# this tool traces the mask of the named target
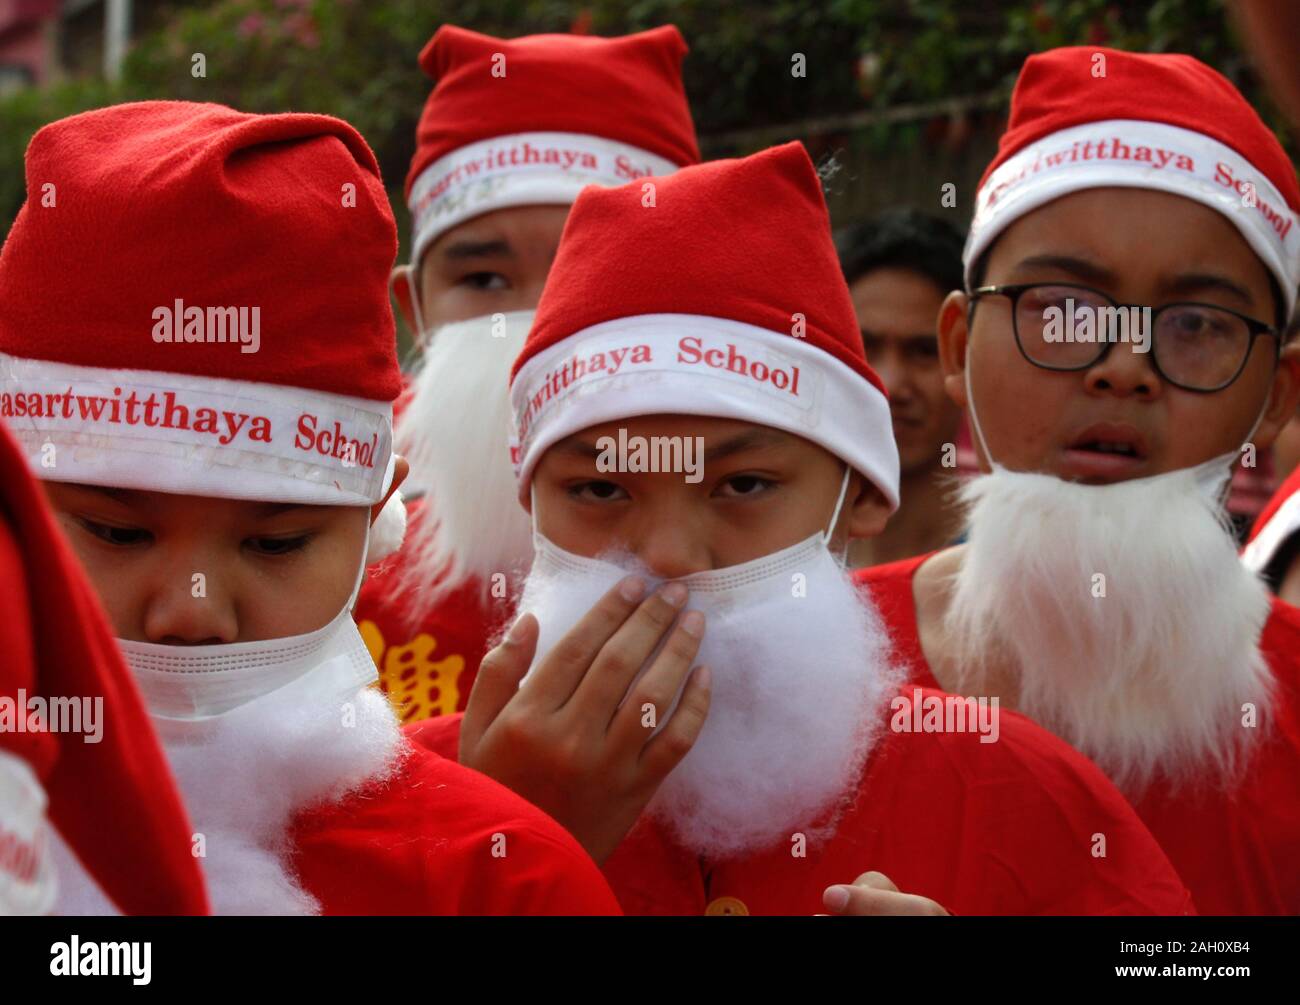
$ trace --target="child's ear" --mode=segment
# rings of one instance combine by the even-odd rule
[[[1269,448],[1285,425],[1295,416],[1297,404],[1300,399],[1300,342],[1292,342],[1281,349],[1278,365],[1273,376],[1268,404],[1252,439],[1257,448]]]
[[[841,524],[845,529],[846,536],[851,539],[874,537],[882,532],[891,513],[889,504],[879,489],[872,483],[855,471],[851,476],[846,501],[848,505],[847,524]]]
[[[938,320],[938,342],[941,366],[944,374],[944,388],[951,400],[964,409],[968,406],[965,383],[966,352],[969,334],[968,323],[970,300],[965,292],[956,290],[949,293],[941,305]]]
[[[397,304],[400,312],[417,345],[419,345],[418,332],[414,317],[414,312],[412,304],[411,283],[415,281],[415,275],[410,265],[401,265],[395,267],[390,274],[390,292]]]
[[[382,499],[371,507],[370,526],[374,525],[385,505],[407,477],[410,469],[408,461],[403,457],[397,456],[395,460],[393,481],[388,491]]]

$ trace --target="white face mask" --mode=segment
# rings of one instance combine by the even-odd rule
[[[313,691],[350,694],[377,679],[377,669],[351,615],[366,568],[367,543],[350,597],[342,610],[325,627],[302,635],[241,643],[188,646],[167,645],[120,639],[116,640],[154,718],[164,727],[170,722],[181,724],[214,720],[311,674]]]
[[[695,747],[663,783],[647,811],[667,825],[685,848],[707,859],[719,860],[774,845],[801,831],[812,844],[834,824],[826,813],[853,785],[885,719],[878,713],[901,679],[890,662],[891,643],[878,615],[861,594],[827,547],[848,487],[847,471],[829,528],[778,552],[739,565],[692,574],[677,580],[690,589],[689,608],[704,612],[707,624],[697,663],[712,668],[711,710]],[[519,610],[534,613],[541,627],[535,666],[608,589],[631,572],[657,586],[660,581],[634,560],[585,558],[562,550],[539,534],[535,538],[536,560],[525,584]],[[672,707],[656,716],[661,727],[671,717]]]
[[[1136,795],[1158,776],[1173,782],[1230,777],[1242,761],[1242,749],[1261,731],[1241,728],[1242,704],[1267,708],[1270,675],[1256,645],[1270,609],[1266,588],[1238,562],[1235,543],[1224,525],[1224,500],[1235,453],[1221,455],[1191,468],[1102,485],[1075,483],[1047,474],[1007,470],[993,459],[979,426],[967,366],[966,377],[972,424],[993,472],[970,479],[961,489],[970,537],[954,581],[946,621],[952,652],[950,670],[961,693],[983,695],[990,669],[1000,667],[1015,678],[1019,709],[1092,758],[1127,794]]]

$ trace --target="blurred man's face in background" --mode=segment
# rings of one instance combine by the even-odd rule
[[[509,207],[473,218],[441,235],[424,253],[419,268],[419,298],[424,330],[431,330],[448,323],[499,313],[536,308],[569,211],[569,205]],[[410,276],[409,267],[400,267],[397,296],[408,324],[415,330],[408,297],[403,296],[401,276]]]
[[[869,362],[878,373],[889,394],[894,433],[898,446],[902,474],[925,469],[938,463],[944,444],[955,443],[962,411],[945,393],[936,330],[939,309],[947,292],[928,277],[906,268],[882,267],[866,273],[851,284],[850,290]]]

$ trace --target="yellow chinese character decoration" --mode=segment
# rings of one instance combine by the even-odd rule
[[[465,667],[465,658],[457,653],[437,661],[432,658],[438,642],[432,635],[421,633],[406,644],[386,646],[382,633],[374,622],[366,620],[359,623],[359,630],[379,670],[379,686],[386,694],[403,723],[456,712],[460,695],[458,680]]]

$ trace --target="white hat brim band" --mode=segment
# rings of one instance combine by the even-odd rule
[[[578,332],[534,356],[518,371],[510,389],[516,436],[511,452],[519,474],[521,498],[526,497],[533,470],[546,450],[568,436],[595,425],[651,414],[678,414],[737,419],[779,429],[812,441],[855,468],[879,488],[893,509],[898,505],[899,460],[887,397],[866,378],[830,354],[795,337],[737,321],[701,315],[657,314],[623,318],[598,324]]]
[[[1296,305],[1296,287],[1300,282],[1300,227],[1286,200],[1266,176],[1233,149],[1204,134],[1168,124],[1137,120],[1109,120],[1083,124],[1050,134],[1018,151],[991,174],[977,194],[975,213],[963,255],[967,285],[972,284],[975,265],[1000,234],[1018,218],[1054,200],[1077,191],[1106,187],[1136,187],[1162,191],[1192,199],[1228,217],[1279,283],[1289,318]]]
[[[586,134],[538,132],[506,135],[468,144],[438,159],[423,170],[412,185],[409,201],[413,222],[411,262],[417,266],[425,250],[438,236],[470,219],[500,209],[529,205],[571,205],[586,185],[619,186],[641,177],[674,173],[678,166],[662,157],[633,146]]]
[[[20,440],[36,475],[47,480],[211,497],[327,505],[372,505],[382,499],[393,477],[391,403],[284,386],[157,371],[94,368],[0,354],[0,416]]]

